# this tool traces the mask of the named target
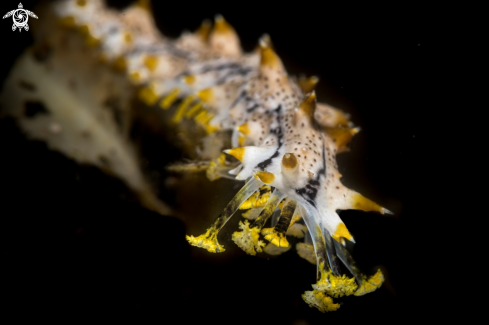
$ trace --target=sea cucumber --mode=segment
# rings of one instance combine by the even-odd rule
[[[214,26],[206,20],[195,33],[184,33],[179,39],[171,40],[160,35],[154,24],[146,1],[140,1],[121,13],[105,7],[102,1],[55,1],[53,13],[62,26],[78,30],[83,35],[87,46],[93,48],[93,54],[125,75],[139,89],[138,96],[146,105],[171,112],[172,124],[192,119],[206,134],[208,139],[230,136],[231,146],[222,148],[224,153],[217,155],[211,141],[205,141],[199,158],[208,162],[205,168],[209,180],[225,177],[246,182],[208,230],[201,236],[186,236],[189,243],[215,253],[226,249],[218,242],[217,235],[229,219],[240,209],[249,211],[242,215],[247,219],[239,223],[240,230],[232,234],[232,240],[248,254],[255,255],[264,251],[290,247],[287,234],[306,238],[306,242],[296,245],[299,255],[316,264],[318,277],[312,291],[306,291],[302,296],[305,302],[323,312],[336,310],[340,306],[331,299],[347,295],[363,295],[380,287],[384,279],[380,270],[370,277],[362,273],[345,247],[345,241],[355,241],[336,211],[348,209],[371,211],[387,214],[391,212],[343,185],[336,161],[336,155],[346,150],[348,142],[360,130],[351,123],[347,114],[326,104],[317,102],[314,90],[318,78],[296,78],[288,74],[281,60],[275,52],[269,36],[263,35],[255,51],[243,54],[237,33],[221,15],[216,16]],[[340,274],[340,260],[355,277],[351,278]],[[180,165],[181,169],[197,169],[195,164]],[[305,226],[309,234],[304,237]]]

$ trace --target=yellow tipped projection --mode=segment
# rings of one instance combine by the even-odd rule
[[[306,94],[312,92],[319,81],[319,78],[315,76],[311,76],[310,78],[301,77],[298,81],[299,85],[304,93]]]
[[[353,193],[355,194],[350,195],[350,202],[352,209],[367,211],[374,211],[378,212],[382,214],[393,214],[392,212],[387,209],[382,207],[369,199],[358,193]]]
[[[332,236],[336,241],[341,242],[340,240],[341,238],[342,237],[350,241],[354,242],[353,238],[347,229],[344,223],[339,223],[334,233]]]
[[[307,95],[301,104],[300,103],[299,109],[308,117],[313,118],[314,113],[316,106],[316,95],[314,91],[313,91],[308,95]]]
[[[258,171],[254,173],[255,177],[262,181],[262,182],[266,184],[270,184],[274,181],[275,177],[275,176],[273,173]]]
[[[149,0],[139,0],[134,4],[137,6],[141,8],[146,10],[151,13],[152,11],[151,1]]]
[[[153,55],[148,55],[144,60],[144,64],[149,71],[153,72],[155,71],[157,66],[158,66],[158,57]]]
[[[260,63],[261,67],[277,68],[283,70],[283,65],[281,60],[277,54],[275,53],[271,47],[267,46],[267,44],[263,42],[260,42],[261,50],[261,61]]]
[[[239,126],[238,126],[237,130],[244,135],[248,135],[250,132],[250,130],[248,124],[249,123],[245,123],[243,124]]]
[[[211,29],[211,22],[207,19],[205,20],[204,20],[200,26],[195,32],[195,34],[201,38],[202,40],[206,41],[208,40]]]
[[[225,153],[230,155],[242,162],[243,160],[246,149],[246,147],[239,147],[231,149],[225,150],[224,151]]]
[[[233,27],[228,23],[227,22],[222,15],[218,14],[215,18],[215,22],[214,27],[212,31],[213,34],[223,34],[221,35],[233,33],[231,34],[236,34],[236,33]]]
[[[259,40],[260,44],[261,47],[265,47],[273,49],[273,42],[272,44],[271,38],[269,34],[263,34]]]
[[[346,146],[350,141],[356,133],[357,134],[360,130],[360,128],[356,127],[357,128],[339,127],[337,128],[328,128],[327,127],[326,132],[330,137],[333,141],[338,149],[338,153],[340,153],[348,150]]]
[[[213,93],[212,88],[206,88],[208,89],[204,89],[197,92],[197,96],[204,102],[208,104],[211,104],[214,97]]]
[[[191,85],[195,83],[196,79],[197,78],[193,75],[187,75],[182,78],[182,80],[183,82],[189,85]]]

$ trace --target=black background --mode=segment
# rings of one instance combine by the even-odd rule
[[[421,131],[427,106],[425,99],[432,80],[430,65],[431,45],[426,28],[424,9],[413,5],[339,5],[335,2],[309,3],[282,4],[274,7],[238,2],[223,7],[216,4],[154,1],[153,6],[158,26],[165,35],[177,37],[183,29],[195,30],[202,20],[220,13],[235,27],[246,50],[251,50],[262,33],[270,34],[277,52],[282,58],[290,74],[318,75],[320,79],[318,98],[351,113],[353,122],[363,129],[350,144],[352,151],[337,157],[344,182],[396,212],[396,219],[352,211],[341,212],[341,216],[358,241],[353,256],[367,273],[377,265],[383,265],[389,274],[389,284],[368,296],[347,298],[338,312],[323,314],[305,305],[300,296],[314,281],[314,267],[290,252],[274,260],[240,255],[232,259],[206,258],[208,252],[189,248],[184,238],[185,225],[176,219],[162,217],[141,208],[122,182],[90,166],[81,166],[60,154],[48,150],[43,142],[27,141],[10,119],[0,119],[0,180],[1,192],[0,225],[1,293],[5,298],[0,306],[19,317],[60,318],[70,322],[83,319],[94,320],[99,315],[107,320],[146,319],[167,323],[194,323],[200,320],[223,324],[245,323],[274,324],[322,324],[328,322],[397,322],[415,313],[424,296],[419,265],[424,266],[412,238],[427,213],[419,209],[421,159],[419,150],[426,140]],[[2,50],[1,79],[5,78],[15,59],[32,41],[31,33],[11,32],[11,19],[1,21]],[[18,2],[4,1],[0,5],[2,15],[17,7]],[[23,1],[24,8],[34,11],[37,1]],[[111,5],[121,8],[129,1],[109,1]]]

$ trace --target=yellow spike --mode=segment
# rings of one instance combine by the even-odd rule
[[[197,78],[193,75],[187,75],[182,78],[182,80],[183,82],[189,85],[193,85],[195,83],[196,79]]]
[[[151,106],[155,104],[158,98],[158,96],[151,87],[148,86],[148,87],[141,88],[138,94],[138,96],[142,102],[143,101],[147,106]]]
[[[250,131],[248,123],[247,122],[243,124],[242,124],[239,126],[238,126],[237,130],[244,135],[249,135],[250,133]]]
[[[261,67],[277,68],[283,70],[284,70],[282,62],[278,55],[274,52],[272,48],[268,47],[265,43],[260,43],[261,49],[261,59],[260,63]]]
[[[240,45],[239,38],[233,27],[225,21],[221,15],[217,15],[215,19],[215,23],[213,28],[209,36],[209,44],[212,50],[226,56],[237,56],[241,55],[242,50]]]
[[[299,85],[304,93],[305,94],[307,94],[311,92],[315,89],[315,87],[319,81],[319,78],[315,76],[312,76],[308,78],[302,77],[300,77],[298,81]]]
[[[156,69],[158,65],[158,57],[153,55],[148,55],[144,60],[144,64],[147,69],[152,72],[154,72]]]
[[[149,0],[139,0],[134,4],[137,6],[146,10],[151,13],[152,11],[151,1]]]
[[[353,237],[351,235],[343,222],[342,222],[338,224],[336,229],[334,233],[332,236],[336,241],[341,242],[341,237],[342,237],[348,240],[353,241]]]
[[[274,49],[273,44],[271,38],[269,34],[263,34],[260,39],[260,44],[262,44],[263,44],[263,47],[267,47],[273,49]]]
[[[190,118],[194,117],[197,112],[203,107],[203,103],[199,102],[190,108],[185,115],[186,118]]]
[[[179,123],[183,118],[187,109],[191,103],[195,100],[195,96],[191,95],[186,98],[182,102],[178,107],[172,120],[175,123]]]
[[[161,100],[160,105],[161,108],[166,110],[167,109],[175,102],[177,98],[180,93],[180,89],[176,88],[173,90],[166,96]]]
[[[208,89],[204,89],[197,92],[197,96],[204,102],[208,104],[211,104],[212,100],[213,100],[214,96],[212,88],[206,88]]]
[[[213,34],[230,34],[228,33],[236,34],[236,33],[233,27],[226,21],[222,15],[216,15],[215,19],[215,23],[214,27],[212,31]]]
[[[266,184],[270,184],[274,181],[275,177],[274,173],[258,171],[256,172],[255,172],[254,176]]]
[[[299,108],[306,116],[312,119],[313,119],[314,113],[316,106],[316,96],[314,91],[313,91],[307,95],[300,105]]]
[[[330,136],[332,140],[335,144],[337,148],[338,153],[343,152],[348,150],[346,146],[356,133],[357,134],[360,130],[361,129],[357,127],[355,128],[339,127],[337,128],[326,128],[326,133]]]
[[[238,148],[227,149],[229,150],[224,150],[224,152],[234,157],[240,161],[242,162],[243,160],[246,149],[246,147],[236,147]]]
[[[202,40],[206,41],[208,40],[211,28],[211,22],[207,19],[203,21],[201,25],[195,32],[195,34],[202,38]]]
[[[387,209],[382,207],[369,199],[358,193],[353,193],[355,194],[350,195],[350,203],[353,209],[367,211],[374,211],[379,212],[382,214],[393,214],[392,212]]]

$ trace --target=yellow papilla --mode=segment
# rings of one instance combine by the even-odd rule
[[[213,93],[212,88],[206,88],[208,89],[204,89],[197,92],[197,96],[204,102],[208,104],[211,104],[214,97]]]
[[[374,291],[380,287],[384,281],[384,276],[379,268],[376,273],[368,278],[364,276],[362,283],[358,289],[354,294],[356,296],[361,296],[363,295]]]
[[[195,83],[196,79],[197,78],[193,75],[187,75],[182,78],[183,82],[189,85],[191,85]]]
[[[215,18],[215,23],[212,32],[216,34],[222,34],[235,33],[234,28],[228,23],[227,22],[222,15],[217,15]]]
[[[144,102],[147,106],[151,106],[155,104],[158,98],[158,96],[151,87],[144,87],[140,89],[138,95],[139,99]]]
[[[232,240],[237,244],[237,246],[244,250],[247,254],[252,255],[256,255],[257,252],[262,252],[265,245],[262,241],[258,239],[259,237],[259,228],[250,228],[249,226],[250,224],[246,219],[243,224],[240,220],[239,227],[243,232],[234,232],[232,236]]]
[[[336,241],[340,242],[340,238],[342,237],[348,240],[352,241],[353,239],[353,238],[347,229],[344,223],[342,222],[338,224],[336,229],[333,235],[332,236]]]
[[[186,236],[187,241],[192,245],[198,247],[203,248],[212,253],[217,253],[225,251],[224,247],[218,243],[217,236],[217,230],[211,227],[206,232],[206,233],[197,237],[191,236]]]
[[[156,69],[158,65],[158,57],[153,55],[148,55],[144,60],[144,64],[147,69],[152,72],[154,72]]]
[[[202,38],[203,41],[207,41],[210,33],[211,27],[211,22],[208,20],[204,20],[200,26],[195,32],[195,34]]]
[[[315,307],[320,311],[324,313],[326,312],[335,311],[340,308],[340,305],[333,302],[333,299],[322,292],[317,290],[307,291],[302,295],[303,300],[311,307]]]
[[[248,123],[245,123],[238,126],[237,130],[240,132],[244,135],[249,135],[250,133],[250,131]]]
[[[224,152],[234,157],[240,161],[241,162],[243,161],[246,149],[246,147],[236,147],[238,148],[234,148],[226,150]]]
[[[300,77],[298,81],[299,85],[305,94],[309,93],[314,90],[315,87],[319,81],[319,78],[315,76],[312,76],[308,78],[304,77]]]
[[[280,59],[276,53],[274,52],[272,48],[268,47],[262,47],[261,50],[261,63],[260,63],[262,67],[278,68],[282,68],[282,63]]]
[[[255,178],[256,178],[260,180],[264,183],[266,184],[270,184],[274,181],[275,177],[276,176],[272,173],[264,171],[265,172],[260,171],[258,171],[254,173]]]
[[[306,116],[312,119],[314,115],[314,112],[316,108],[316,95],[314,91],[312,91],[309,95],[305,97],[305,98],[300,105],[299,108]]]
[[[352,206],[353,209],[361,210],[366,211],[374,211],[379,212],[382,214],[393,214],[390,211],[382,207],[369,199],[358,193],[356,193],[350,196],[350,202]]]

